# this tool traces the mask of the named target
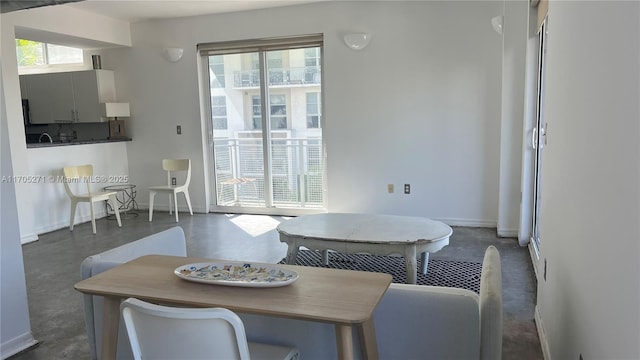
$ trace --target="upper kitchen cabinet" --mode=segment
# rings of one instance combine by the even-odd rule
[[[107,70],[89,70],[84,71],[26,75],[21,75],[21,84],[23,99],[27,99],[29,103],[31,122],[36,124],[55,123],[84,122],[86,123],[106,121],[101,116],[101,103],[108,102],[116,102],[114,72]]]
[[[33,123],[73,122],[74,118],[73,86],[70,73],[50,73],[48,74],[43,74],[25,75],[26,81],[27,93],[32,124]]]
[[[116,101],[114,74],[112,71],[104,70],[91,70],[93,71],[72,72],[72,78],[74,99],[77,122],[96,122],[107,121],[102,116],[102,110],[101,103]]]

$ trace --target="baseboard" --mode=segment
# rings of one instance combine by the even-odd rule
[[[40,238],[38,238],[38,233],[34,232],[34,233],[27,234],[20,237],[21,244],[24,244],[36,241]]]
[[[498,224],[494,221],[492,221],[473,219],[439,218],[432,218],[435,220],[443,222],[451,226],[472,227],[492,228],[496,228]]]
[[[169,212],[169,207],[168,203],[162,203],[154,202],[154,211],[162,211]],[[149,203],[140,203],[139,201],[138,205],[140,211],[148,211],[149,207]],[[194,206],[192,206],[193,213],[207,213],[206,209]],[[189,210],[186,204],[184,205],[178,205],[178,209],[180,213],[187,212],[188,214]]]
[[[536,304],[535,311],[535,322],[538,333],[539,338],[544,359],[545,360],[550,360],[551,358],[546,332],[545,332],[541,316],[539,310],[539,308]]]
[[[537,282],[539,278],[538,273],[539,275],[538,268],[538,258],[537,260],[535,249],[533,248],[533,244],[529,241],[528,248],[529,252],[534,271],[534,274]]]
[[[7,358],[38,344],[38,341],[34,339],[31,332],[27,332],[15,338],[5,342],[0,345],[1,350],[0,355],[2,359],[7,359]]]
[[[498,228],[497,231],[497,235],[498,237],[511,238],[517,238],[518,236],[518,229],[504,229]]]
[[[42,234],[57,230],[64,228],[69,228],[69,223],[68,218],[58,221],[54,223],[44,225],[35,229],[37,234]],[[91,221],[91,217],[90,214],[87,214],[83,216],[76,216],[76,220],[73,226],[76,226]],[[95,214],[96,220],[98,220],[107,217],[106,209],[101,211],[96,211]]]

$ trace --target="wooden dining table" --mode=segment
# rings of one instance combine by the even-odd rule
[[[173,274],[175,269],[187,264],[206,262],[225,262],[223,260],[157,255],[146,255],[76,283],[74,288],[82,293],[104,296],[102,340],[102,359],[115,359],[120,315],[120,304],[123,299],[132,297],[159,304],[187,307],[222,307],[237,312],[314,321],[335,324],[338,359],[352,359],[354,355],[353,334],[352,329],[356,329],[362,339],[362,351],[365,359],[377,359],[378,355],[373,316],[373,312],[392,280],[390,274],[287,265],[276,265],[297,272],[300,276],[294,283],[279,287],[244,287],[217,285],[187,281]]]

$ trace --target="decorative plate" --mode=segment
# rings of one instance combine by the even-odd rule
[[[227,262],[212,262],[194,263],[181,266],[174,270],[174,274],[185,280],[196,282],[229,286],[250,287],[276,287],[289,285],[298,279],[299,275],[294,271],[266,264],[255,264],[240,262],[225,261]]]

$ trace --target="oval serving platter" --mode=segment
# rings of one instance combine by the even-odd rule
[[[224,262],[205,262],[182,265],[174,270],[175,275],[185,280],[202,283],[220,285],[246,287],[276,287],[289,285],[298,279],[299,275],[295,271],[267,264],[256,264],[241,262],[226,261]]]

